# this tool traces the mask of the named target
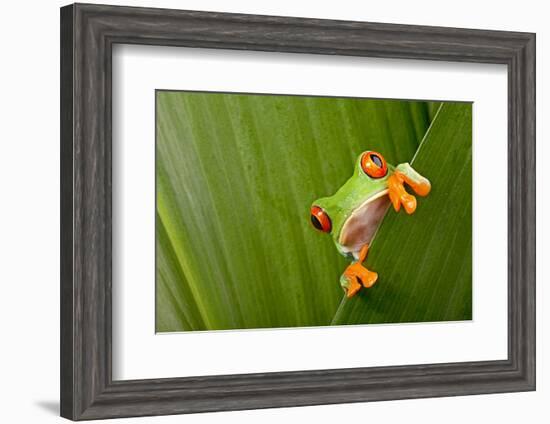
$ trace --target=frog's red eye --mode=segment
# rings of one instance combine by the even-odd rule
[[[310,218],[313,225],[317,230],[324,232],[330,232],[332,227],[331,221],[328,215],[323,209],[318,206],[311,206],[311,214]]]
[[[387,173],[387,165],[385,160],[382,155],[376,152],[372,151],[364,152],[361,158],[361,166],[363,171],[368,175],[373,178],[380,178],[384,177]]]

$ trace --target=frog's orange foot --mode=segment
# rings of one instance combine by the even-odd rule
[[[373,286],[377,280],[378,274],[369,270],[358,262],[356,262],[348,266],[342,275],[340,281],[342,287],[346,293],[347,298],[353,297],[360,289],[362,287],[369,288]]]
[[[400,210],[401,205],[403,205],[405,210],[408,214],[412,214],[416,209],[417,203],[415,197],[406,192],[403,182],[404,180],[400,178],[400,174],[396,172],[388,178],[388,194],[391,202],[396,212]]]
[[[396,212],[400,210],[402,204],[407,214],[412,214],[416,210],[417,204],[416,198],[405,190],[404,183],[407,183],[414,191],[417,195],[425,196],[430,192],[431,186],[428,180],[418,175],[418,179],[413,179],[408,175],[397,170],[388,178],[388,194],[391,202]]]
[[[357,278],[353,277],[350,277],[343,275],[340,278],[340,283],[348,299],[352,297],[359,291],[362,286]]]

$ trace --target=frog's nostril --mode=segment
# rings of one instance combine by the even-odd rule
[[[312,206],[310,218],[313,226],[318,230],[324,232],[331,232],[331,221],[327,213],[323,209],[318,206]]]

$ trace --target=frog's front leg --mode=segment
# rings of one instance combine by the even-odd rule
[[[408,214],[412,214],[416,209],[417,203],[415,197],[407,192],[404,187],[404,183],[407,183],[413,190],[417,194],[421,196],[425,196],[431,191],[431,185],[428,179],[427,179],[414,170],[408,163],[404,163],[397,166],[394,172],[388,179],[388,193],[391,201],[396,212],[400,211],[400,206],[403,205],[405,210]]]
[[[359,254],[359,259],[355,262],[348,266],[340,278],[340,283],[345,292],[347,297],[351,298],[359,291],[361,287],[370,288],[375,284],[378,276],[376,272],[372,272],[362,265],[367,256],[369,246],[365,243]]]

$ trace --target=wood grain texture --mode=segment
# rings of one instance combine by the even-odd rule
[[[73,420],[260,408],[533,390],[535,386],[535,34],[293,18],[76,4],[61,9],[61,415]],[[463,363],[364,368],[129,381],[112,381],[111,370],[111,64],[113,43],[122,43],[305,53],[506,64],[509,72],[509,214],[508,218],[509,354],[508,360]]]
[[[73,277],[72,273],[74,266],[72,251],[73,247],[73,199],[74,195],[73,186],[73,165],[72,161],[73,153],[73,95],[72,91],[73,71],[73,30],[72,7],[61,8],[61,25],[60,38],[61,42],[60,61],[61,78],[60,85],[61,89],[60,98],[60,132],[61,136],[60,153],[60,186],[61,190],[60,201],[60,213],[61,225],[60,242],[61,250],[60,254],[61,300],[60,367],[60,408],[62,416],[74,416],[74,404],[76,400],[73,392],[74,388],[73,355],[74,344],[73,293]]]

